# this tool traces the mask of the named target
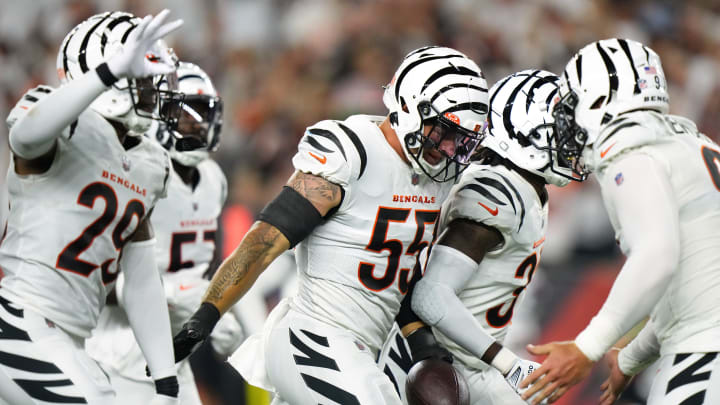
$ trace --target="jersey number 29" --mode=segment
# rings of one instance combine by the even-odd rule
[[[103,213],[94,221],[84,229],[82,233],[62,250],[58,256],[56,268],[68,271],[87,277],[99,266],[102,270],[102,280],[105,285],[117,279],[117,271],[113,272],[109,271],[110,266],[117,257],[111,257],[99,264],[88,262],[78,257],[90,247],[96,237],[102,234],[115,218],[118,210],[118,200],[115,192],[111,186],[101,182],[94,182],[85,187],[78,196],[77,204],[92,209],[99,198],[104,200],[105,206]],[[128,202],[120,219],[112,232],[112,241],[116,250],[120,250],[127,241],[122,235],[130,225],[134,215],[139,221],[145,216],[145,207],[141,201],[133,199]]]

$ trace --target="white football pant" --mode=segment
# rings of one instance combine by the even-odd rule
[[[277,394],[273,405],[288,403],[294,405],[338,404],[345,405],[400,405],[401,402],[390,379],[377,367],[373,353],[361,342],[348,332],[328,325],[291,309],[270,331],[265,349],[265,359],[268,377]]]
[[[695,405],[706,404],[711,405],[720,404],[720,353],[701,353],[671,354],[663,356],[657,363],[657,373],[653,381],[647,404],[652,405]]]
[[[87,355],[84,349],[84,339],[68,334],[53,323],[35,312],[12,303],[0,296],[0,403],[31,405],[38,404],[72,403],[106,405],[114,402],[114,392],[107,377],[97,363]]]

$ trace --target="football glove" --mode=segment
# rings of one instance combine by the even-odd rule
[[[151,60],[146,55],[151,52],[155,43],[168,34],[176,30],[184,23],[181,19],[168,23],[164,23],[170,11],[165,9],[153,17],[149,15],[143,18],[138,26],[130,32],[123,46],[107,60],[108,69],[117,78],[129,77],[134,78],[139,78],[170,73],[176,70],[175,61],[170,53],[163,52]]]
[[[411,333],[406,339],[410,348],[413,364],[425,359],[432,358],[440,359],[449,363],[453,363],[453,357],[451,353],[437,342],[429,326],[424,326]]]
[[[519,359],[518,358],[505,376],[505,380],[518,395],[522,395],[529,387],[522,389],[518,387],[522,381],[540,367],[540,364],[529,360]],[[544,405],[548,404],[548,400],[546,399],[540,403]]]
[[[174,336],[173,343],[176,363],[188,357],[210,334],[220,318],[220,312],[212,303],[203,302],[198,310],[193,315],[183,326],[179,333]]]

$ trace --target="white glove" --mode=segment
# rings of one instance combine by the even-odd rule
[[[531,387],[529,387],[522,389],[518,388],[520,383],[537,369],[540,367],[540,364],[529,360],[517,359],[505,377],[505,379],[514,391],[521,395]],[[541,405],[545,405],[548,404],[547,399],[541,402]]]
[[[234,353],[242,343],[245,337],[242,327],[232,312],[228,312],[222,316],[210,335],[210,341],[215,352],[224,360]]]
[[[180,403],[178,398],[159,394],[156,394],[152,399],[150,403],[150,405],[179,405]]]
[[[175,71],[175,62],[169,52],[160,52],[159,60],[150,61],[146,56],[160,39],[179,28],[184,23],[181,19],[166,24],[162,24],[169,13],[169,9],[165,9],[153,17],[149,15],[143,18],[138,26],[132,30],[123,46],[106,61],[111,73],[118,78],[128,77],[133,78],[139,78],[170,73]]]

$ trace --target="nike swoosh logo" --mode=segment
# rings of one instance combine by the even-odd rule
[[[603,158],[604,158],[607,153],[614,147],[616,143],[614,143],[608,147],[600,152],[600,157]]]
[[[325,164],[327,160],[327,158],[324,154],[322,157],[322,158],[316,155],[311,152],[308,152],[311,156],[320,162],[321,164]]]
[[[197,285],[193,284],[180,284],[179,287],[180,290],[183,291],[191,289],[195,287]]]
[[[542,237],[541,239],[533,243],[533,249],[536,248],[541,245],[545,241],[545,237]]]
[[[495,210],[491,209],[482,203],[480,202],[477,203],[480,205],[488,211],[491,215],[495,216],[497,215],[499,210],[498,207],[495,207]]]

